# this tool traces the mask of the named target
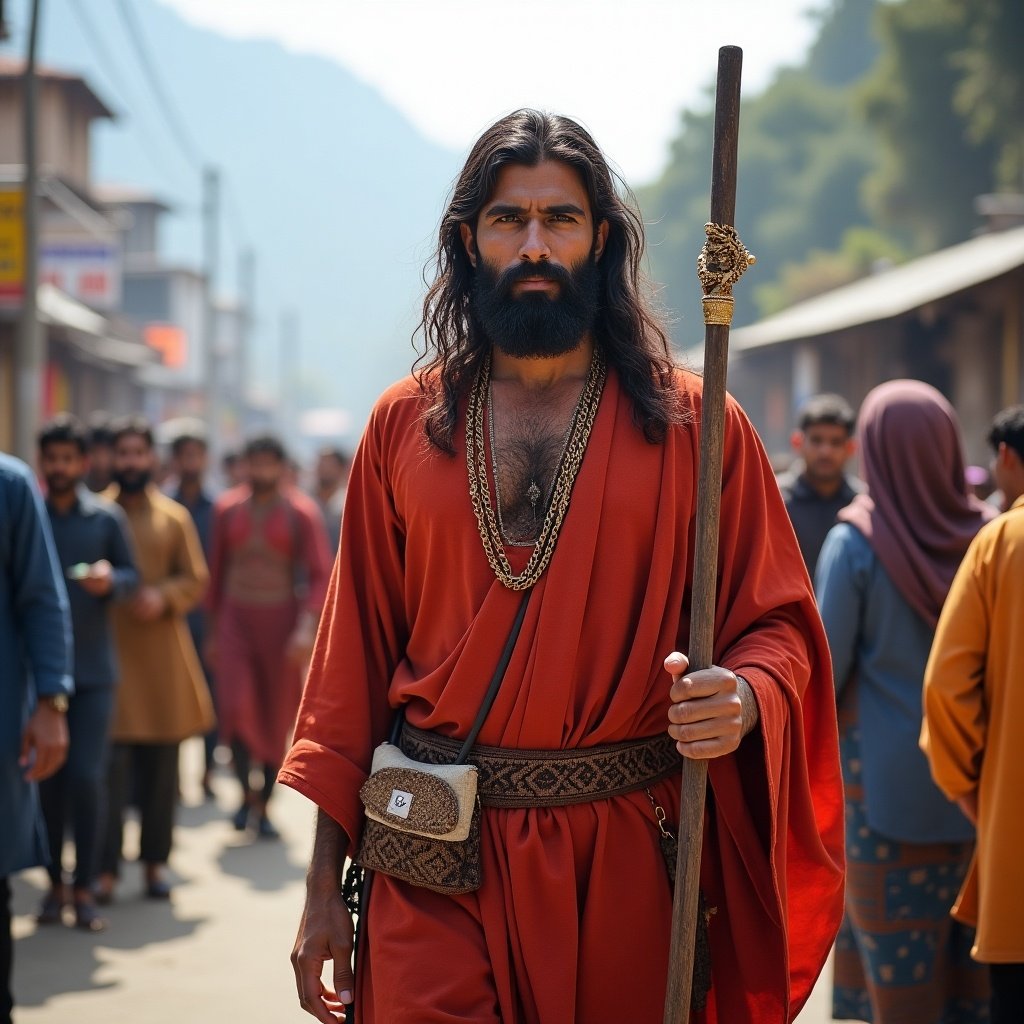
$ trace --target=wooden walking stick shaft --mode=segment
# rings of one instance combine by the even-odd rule
[[[728,323],[706,323],[705,356],[702,405],[694,571],[692,590],[688,660],[690,672],[711,667],[713,652],[719,528],[729,329]],[[685,1024],[689,1022],[698,913],[700,864],[707,772],[707,763],[702,760],[684,759],[679,826],[679,840],[664,1024]],[[731,226],[734,221],[742,50],[728,45],[719,50],[710,216],[711,224]]]

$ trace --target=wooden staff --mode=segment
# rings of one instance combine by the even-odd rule
[[[732,306],[731,286],[753,260],[737,239],[734,227],[742,49],[727,45],[719,50],[712,174],[710,221],[705,230],[708,237],[698,261],[706,327],[694,570],[692,588],[688,672],[706,669],[713,664],[713,650],[728,348]],[[698,914],[700,865],[708,763],[687,758],[683,763],[677,860],[667,992],[664,1024],[685,1024],[689,1021]]]

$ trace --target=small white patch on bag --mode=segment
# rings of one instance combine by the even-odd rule
[[[387,813],[404,819],[408,819],[413,799],[413,794],[396,789],[392,791],[389,803],[387,807]]]

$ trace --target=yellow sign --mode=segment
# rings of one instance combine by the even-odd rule
[[[21,189],[0,190],[0,303],[20,303],[23,297],[24,279],[24,226],[23,193]]]

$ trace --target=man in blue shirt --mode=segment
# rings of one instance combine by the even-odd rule
[[[68,709],[69,753],[65,767],[39,787],[51,853],[51,890],[44,899],[37,918],[40,924],[60,923],[69,900],[63,877],[62,854],[65,824],[71,818],[76,849],[73,898],[76,925],[86,930],[101,931],[107,923],[98,915],[92,891],[102,827],[104,783],[117,672],[108,614],[110,599],[128,596],[139,583],[123,513],[118,507],[89,492],[84,483],[87,466],[87,434],[73,417],[63,414],[46,425],[38,436],[39,465],[47,486],[47,509],[62,571],[66,578],[73,626],[75,694]]]
[[[46,862],[46,849],[35,783],[58,771],[66,755],[68,742],[65,716],[71,691],[71,634],[67,598],[41,496],[27,465],[0,452],[0,692],[0,1024],[10,1024],[13,1001],[10,992],[12,953],[9,875],[19,870]]]
[[[819,555],[826,536],[836,522],[837,513],[849,504],[864,489],[862,483],[844,470],[856,447],[854,438],[855,414],[844,398],[835,394],[820,394],[808,399],[798,412],[798,428],[791,437],[791,445],[798,458],[790,470],[780,476],[778,481],[809,575],[813,581]]]

